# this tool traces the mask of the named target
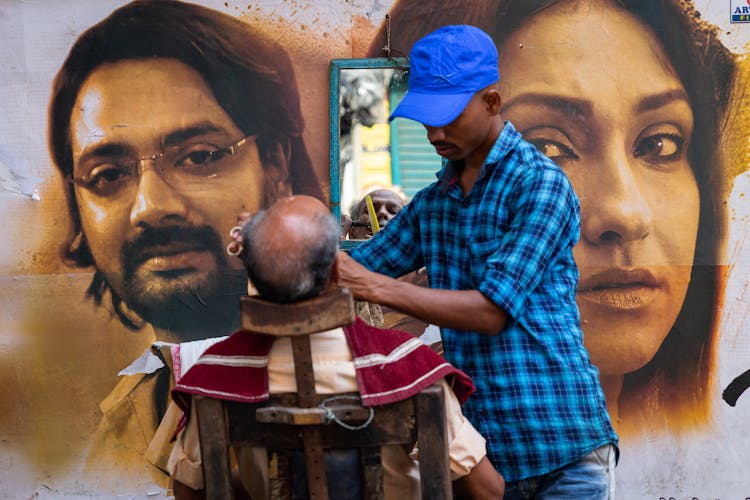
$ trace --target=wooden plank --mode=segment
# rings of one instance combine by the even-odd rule
[[[298,402],[299,406],[306,408],[310,408],[316,406],[316,398],[315,383],[309,335],[294,337],[291,339],[294,364],[294,369],[297,388]]]
[[[383,474],[381,449],[378,445],[373,447],[366,447],[361,449],[361,457],[364,485],[364,500],[373,500],[382,499],[384,495],[383,490]]]
[[[266,406],[258,408],[255,413],[257,421],[261,423],[271,423],[293,425],[324,425],[331,414],[341,421],[347,422],[364,421],[369,417],[369,409],[360,406],[348,405],[343,406],[338,406],[327,409],[317,407],[313,408],[302,408],[282,406]]]
[[[347,448],[365,446],[376,444],[408,444],[416,441],[416,420],[414,416],[414,406],[411,399],[394,404],[376,408],[373,420],[366,428],[354,431],[346,429],[333,422],[321,427],[321,437],[324,448]],[[257,422],[255,416],[257,405],[229,402],[228,407],[228,431],[231,442],[244,446],[268,446],[273,449],[290,449],[303,447],[300,427],[286,424],[267,424]],[[343,419],[351,424],[361,424],[365,420]]]
[[[231,482],[229,450],[224,414],[223,401],[195,396],[195,408],[198,421],[201,452],[206,500],[222,500],[234,498]]]
[[[241,297],[241,325],[243,329],[253,332],[260,332],[264,334],[280,336],[296,336],[312,334],[351,324],[355,321],[355,317],[352,296],[348,289],[340,288],[311,299],[291,304],[282,304],[265,301],[254,297]],[[325,310],[325,314],[320,313]]]
[[[446,421],[444,401],[444,395],[441,386],[433,385],[415,396],[416,413],[418,434],[417,439],[420,475],[422,479],[421,484],[421,496],[423,500],[447,500],[452,497],[452,488],[448,458],[448,445],[446,435]]]

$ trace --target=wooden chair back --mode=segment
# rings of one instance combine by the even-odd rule
[[[273,488],[279,498],[291,498],[289,455],[298,449],[304,452],[309,498],[316,500],[328,499],[328,482],[325,469],[325,449],[359,449],[363,497],[368,500],[383,498],[383,469],[381,459],[381,447],[387,445],[411,446],[418,442],[418,458],[421,480],[421,495],[423,499],[435,500],[452,498],[446,434],[444,395],[440,385],[433,385],[410,399],[376,408],[362,407],[357,394],[327,395],[316,394],[309,338],[310,334],[349,324],[354,321],[353,304],[348,290],[340,290],[305,302],[291,305],[274,304],[250,298],[242,300],[242,325],[245,330],[291,337],[298,393],[294,394],[272,395],[268,401],[261,404],[238,403],[196,396],[195,405],[198,421],[206,495],[208,499],[232,499],[229,447],[263,447],[278,457],[278,488]],[[320,311],[326,311],[321,320]]]

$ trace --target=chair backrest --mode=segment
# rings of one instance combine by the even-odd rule
[[[274,396],[266,403],[258,405],[223,401],[195,396],[195,406],[198,420],[206,496],[210,499],[232,499],[229,450],[233,446],[265,447],[269,452],[279,452],[279,476],[289,477],[285,456],[294,450],[304,450],[306,457],[309,499],[329,499],[322,449],[360,449],[364,497],[368,499],[383,498],[380,447],[386,445],[411,445],[417,441],[420,476],[429,479],[421,481],[421,495],[423,499],[447,499],[452,497],[445,426],[444,397],[441,386],[434,385],[408,400],[374,409],[372,420],[364,428],[355,429],[369,419],[370,410],[350,400],[330,400],[330,396],[318,396],[327,409],[320,408],[320,412],[299,408],[292,403],[294,395]],[[281,499],[291,490],[289,486],[281,489]],[[311,470],[309,456],[318,462]],[[351,430],[340,425],[338,421],[355,428]],[[332,413],[337,421],[330,419]]]
[[[289,458],[296,451],[303,450],[309,498],[319,500],[329,498],[325,459],[326,450],[358,449],[360,458],[363,499],[383,498],[381,447],[387,445],[411,446],[417,442],[420,476],[429,480],[420,481],[422,499],[452,499],[448,455],[444,395],[440,385],[431,386],[412,398],[394,404],[373,408],[361,406],[357,393],[337,395],[316,395],[309,339],[310,334],[350,323],[354,320],[351,295],[345,290],[307,301],[302,306],[271,304],[253,298],[242,301],[242,324],[245,329],[274,335],[291,336],[298,392],[294,394],[272,395],[269,401],[259,404],[236,403],[198,396],[194,397],[198,423],[207,499],[232,499],[229,447],[263,447],[278,458],[277,476],[282,479],[280,487],[274,489],[280,498],[290,498],[291,486],[284,481],[292,476]],[[318,320],[310,324],[306,311],[316,310]],[[322,322],[319,318],[321,309],[330,312]]]

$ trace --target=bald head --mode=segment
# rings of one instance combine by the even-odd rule
[[[340,228],[337,222],[326,206],[317,199],[307,196],[294,196],[281,199],[256,215],[242,229],[243,257],[249,278],[262,298],[273,302],[288,303],[299,301],[319,295],[327,285],[338,248]]]

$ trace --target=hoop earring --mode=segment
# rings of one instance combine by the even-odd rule
[[[229,230],[229,235],[234,241],[230,242],[227,246],[226,250],[229,255],[234,256],[238,256],[242,253],[243,249],[243,245],[235,239],[240,236],[242,228],[241,226],[234,226]]]

